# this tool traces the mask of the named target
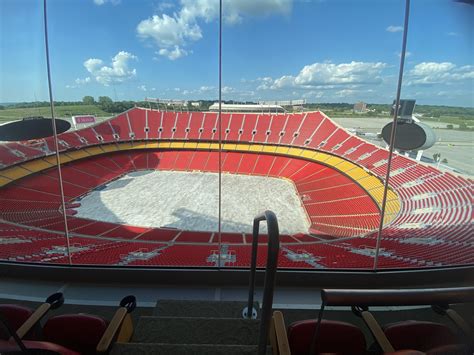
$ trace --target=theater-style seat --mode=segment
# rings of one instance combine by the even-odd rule
[[[33,314],[33,310],[27,307],[18,305],[10,304],[0,304],[0,313],[8,323],[12,330],[16,332],[27,319]],[[8,340],[11,336],[0,326],[0,339]]]
[[[458,355],[469,353],[468,346],[459,343],[458,337],[452,332],[450,328],[443,324],[423,321],[404,321],[390,324],[383,327],[385,335],[392,345],[395,350],[410,349],[416,350],[432,354]]]
[[[468,345],[464,344],[452,344],[450,345],[446,345],[434,348],[426,352],[427,355],[472,355],[474,351],[470,350],[470,349]]]
[[[81,355],[81,353],[71,350],[60,345],[47,342],[26,340],[22,342],[26,349],[32,353],[30,354],[55,355]],[[8,341],[4,340],[0,340],[0,354],[11,355],[23,354],[19,346],[16,342],[12,340]]]
[[[96,348],[104,333],[107,328],[107,322],[98,316],[83,314],[67,314],[49,318],[43,328],[43,338],[45,341],[61,345],[65,347],[83,354],[92,354],[96,352]]]
[[[311,355],[326,353],[344,355],[351,355],[366,354],[366,343],[364,335],[359,328],[351,324],[339,321],[323,320],[321,322],[318,336],[316,344],[316,353],[310,354],[310,350],[313,339],[316,326],[316,320],[305,320],[296,322],[290,325],[288,329],[288,340],[292,355]]]

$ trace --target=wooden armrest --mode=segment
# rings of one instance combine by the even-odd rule
[[[16,333],[18,338],[22,339],[25,335],[29,333],[32,328],[39,322],[50,309],[56,309],[60,307],[64,302],[64,296],[60,291],[49,296],[43,304],[38,307],[35,311],[18,329]]]
[[[116,312],[98,344],[96,349],[98,353],[104,353],[108,351],[117,334],[117,342],[127,342],[130,340],[133,333],[133,324],[132,319],[126,307],[120,307]]]
[[[371,332],[377,342],[385,353],[393,352],[395,351],[382,329],[374,317],[369,311],[363,310],[361,312],[361,316]]]
[[[279,355],[290,355],[290,350],[287,333],[283,315],[281,311],[276,311],[273,313],[273,317],[274,329],[275,333],[277,342],[278,352]]]
[[[38,307],[35,311],[21,326],[17,331],[17,336],[21,339],[39,322],[50,309],[52,305],[48,303],[44,303]]]

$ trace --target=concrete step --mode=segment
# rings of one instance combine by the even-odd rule
[[[233,301],[216,301],[194,300],[158,300],[153,313],[154,316],[179,317],[202,317],[225,318],[242,318],[242,311],[247,306],[247,302]],[[258,312],[258,303],[254,301],[254,307]]]
[[[259,320],[227,318],[173,317],[142,316],[138,322],[132,341],[136,343],[157,343],[180,344],[205,344],[254,345],[258,344]]]
[[[258,349],[256,345],[223,345],[201,344],[174,344],[152,343],[124,343],[120,344],[118,343],[114,345],[110,355],[169,355],[203,355],[207,354],[220,355],[255,355]],[[267,346],[267,354],[272,354],[271,347]]]

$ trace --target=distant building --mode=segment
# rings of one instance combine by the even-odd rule
[[[358,102],[354,104],[353,111],[355,113],[364,113],[368,111],[367,108],[367,104],[363,102]]]
[[[200,107],[201,103],[199,102],[191,102],[191,106],[194,107]]]
[[[305,99],[299,99],[297,100],[283,100],[263,101],[259,101],[258,104],[261,105],[270,105],[289,106],[301,106],[307,103]]]
[[[262,104],[221,104],[221,110],[224,112],[285,112],[282,106],[278,105]],[[214,103],[209,107],[209,111],[219,111],[219,103]]]

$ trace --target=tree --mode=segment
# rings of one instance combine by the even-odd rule
[[[113,103],[113,101],[110,97],[106,96],[99,96],[98,101],[99,105],[109,105]]]
[[[98,99],[98,103],[102,110],[106,111],[107,112],[113,112],[113,107],[114,105],[112,99],[106,96],[100,96]]]
[[[93,105],[95,104],[95,100],[94,97],[90,96],[84,96],[82,100],[83,103],[87,105]]]

